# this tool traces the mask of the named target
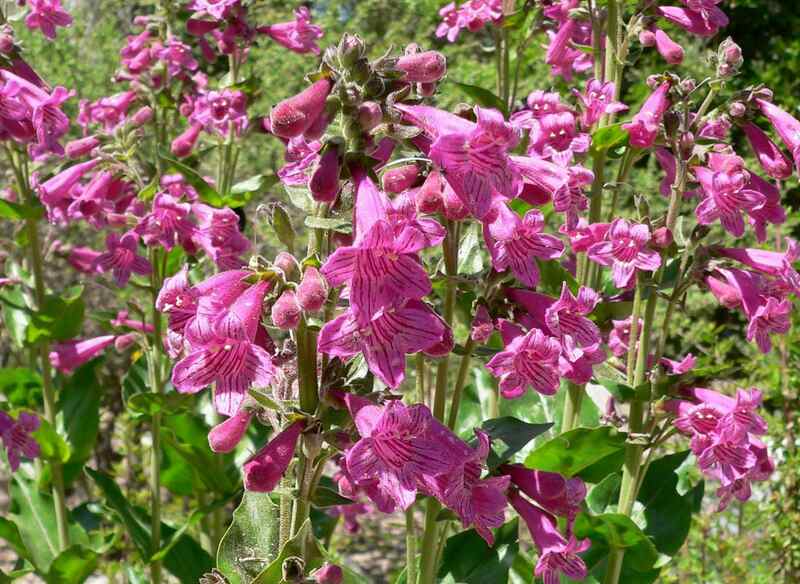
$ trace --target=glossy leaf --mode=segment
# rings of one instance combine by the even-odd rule
[[[487,89],[477,86],[449,80],[449,83],[456,86],[465,94],[473,100],[480,106],[492,108],[499,110],[505,115],[507,112],[506,104],[497,96],[492,92]]]
[[[247,584],[277,556],[279,551],[279,508],[272,500],[269,494],[244,491],[241,502],[233,514],[233,520],[220,542],[217,554],[217,567],[227,578],[231,584]]]
[[[622,123],[617,123],[605,127],[599,128],[592,133],[592,140],[591,149],[595,152],[599,152],[621,146],[627,143],[629,136],[628,132],[622,128]]]
[[[483,584],[487,583],[502,584],[508,581],[509,571],[519,550],[518,533],[518,520],[514,519],[495,531],[495,544],[490,547],[473,529],[451,536],[447,541],[443,552],[439,578],[452,578],[452,581],[465,584]]]
[[[491,470],[510,460],[535,438],[550,429],[553,425],[552,423],[534,424],[528,423],[511,416],[504,417],[487,420],[481,425],[482,429],[487,432],[492,439],[492,451],[489,456],[487,463]],[[498,442],[505,444],[504,449]]]
[[[76,545],[72,545],[59,554],[52,563],[45,579],[48,584],[79,584],[83,582],[94,572],[98,565],[98,554],[92,550],[82,546]]]
[[[623,451],[625,446],[626,435],[611,427],[605,426],[596,428],[588,428],[580,427],[560,435],[541,445],[528,456],[525,463],[527,467],[535,469],[556,472],[568,477],[579,475],[597,463],[607,460]],[[604,475],[598,477],[596,472],[592,475],[592,479],[597,482],[615,470],[615,463],[610,465]]]
[[[91,455],[98,436],[102,390],[98,383],[95,370],[100,360],[93,360],[77,369],[71,376],[65,379],[59,394],[59,409],[64,431],[71,449],[69,464],[83,464]]]

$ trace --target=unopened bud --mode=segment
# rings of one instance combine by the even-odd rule
[[[94,148],[98,146],[100,142],[99,139],[94,136],[89,136],[71,141],[66,145],[65,150],[68,157],[73,159],[81,157],[90,153]]]
[[[282,271],[288,281],[299,267],[297,259],[291,254],[287,252],[279,252],[275,258],[273,265]]]
[[[680,86],[681,91],[685,94],[688,94],[692,92],[696,89],[696,81],[690,78],[689,79],[685,79],[681,81]]]
[[[433,83],[442,79],[446,72],[446,60],[444,56],[437,51],[427,51],[408,55],[399,58],[396,64],[396,68],[405,73],[403,80],[414,83]]]
[[[655,29],[655,37],[656,47],[658,51],[662,56],[666,62],[672,65],[677,65],[683,62],[684,56],[684,52],[683,48],[669,37],[665,32],[660,29]]]
[[[425,181],[416,194],[415,204],[419,213],[430,214],[441,212],[443,208],[442,192],[444,187],[442,178],[438,170],[432,170],[428,175]]]
[[[340,63],[344,68],[348,68],[364,57],[366,51],[364,41],[356,35],[346,33],[342,38],[337,49],[337,57]]]
[[[686,132],[681,135],[679,142],[679,146],[681,154],[683,160],[687,160],[690,158],[694,148],[695,142],[694,134],[690,132]]]
[[[417,94],[422,97],[431,97],[436,94],[437,83],[421,83],[417,85]]]
[[[174,139],[171,145],[171,152],[176,156],[180,158],[189,156],[193,150],[196,144],[203,126],[199,124],[191,124],[184,132]]]
[[[297,301],[295,292],[290,290],[285,290],[272,306],[271,311],[271,315],[273,323],[276,327],[282,330],[291,330],[296,328],[300,321],[302,314],[301,308]]]
[[[653,234],[653,239],[652,239],[654,247],[661,249],[665,249],[669,247],[673,242],[673,237],[671,231],[666,227],[660,227],[655,230]]]
[[[386,192],[398,194],[413,186],[416,182],[419,174],[419,170],[416,164],[412,163],[395,167],[390,169],[385,172],[382,178],[383,188]]]
[[[656,45],[656,40],[655,33],[651,30],[642,30],[639,34],[639,42],[645,47],[652,47]]]
[[[340,169],[338,148],[334,145],[329,145],[320,158],[309,182],[309,189],[315,201],[325,203],[330,203],[334,201],[339,191],[339,177]]]
[[[729,115],[734,118],[741,117],[745,115],[747,109],[744,103],[738,101],[734,101],[729,106]]]
[[[151,120],[153,116],[153,111],[151,107],[147,106],[143,106],[138,110],[131,116],[130,121],[131,125],[135,127],[139,127],[145,124]]]
[[[271,128],[274,134],[287,139],[301,135],[309,129],[324,111],[327,97],[333,86],[330,79],[325,78],[317,81],[300,93],[281,102],[274,107],[270,114]]]
[[[337,565],[327,563],[314,574],[317,584],[342,584],[344,575],[342,569]]]
[[[0,30],[0,53],[5,54],[10,54],[14,49],[14,41],[13,30],[9,25],[4,25]]]
[[[212,428],[208,435],[209,446],[213,452],[220,453],[226,453],[232,451],[241,440],[246,432],[252,418],[252,413],[246,410],[242,409],[228,419]]]
[[[380,124],[383,118],[383,114],[380,105],[373,101],[367,101],[359,105],[358,112],[358,121],[363,131],[368,132]]]
[[[306,268],[301,281],[297,289],[296,294],[297,301],[303,310],[310,312],[318,312],[324,305],[328,295],[328,287],[327,283],[315,266],[311,266]]]

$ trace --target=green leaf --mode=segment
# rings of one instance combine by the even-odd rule
[[[559,262],[554,260],[542,261],[536,260],[541,274],[540,284],[543,292],[558,297],[561,292],[563,282],[567,282],[568,287],[573,293],[577,293],[579,286],[575,279]]]
[[[627,143],[629,136],[628,132],[622,128],[622,122],[599,128],[592,134],[592,141],[591,148],[593,152],[599,152],[620,146]]]
[[[12,521],[4,517],[0,517],[0,539],[4,540],[11,549],[16,553],[19,558],[30,560],[30,555],[21,536],[17,525]]]
[[[223,467],[223,459],[214,455],[210,450],[207,443],[201,446],[185,442],[176,437],[173,432],[165,431],[162,436],[164,443],[175,450],[181,457],[197,471],[197,475],[206,488],[223,495],[229,494],[235,490],[235,486]]]
[[[320,567],[323,559],[323,553],[317,541],[312,532],[310,519],[306,520],[294,536],[288,540],[280,552],[263,571],[258,574],[251,584],[283,584],[282,567],[285,560],[290,557],[302,557],[305,561],[306,572],[310,572]]]
[[[279,204],[274,204],[270,210],[270,223],[274,231],[280,242],[286,246],[290,253],[293,252],[296,233],[292,224],[291,218],[285,208]]]
[[[160,394],[150,392],[137,394],[131,397],[127,403],[128,407],[135,412],[151,416],[157,413],[162,413],[167,415],[171,415],[190,410],[194,405],[196,400],[194,396],[190,394],[183,394],[175,392]]]
[[[40,205],[30,206],[8,201],[4,199],[0,199],[0,217],[12,220],[39,219],[44,215],[44,207]]]
[[[40,423],[39,428],[31,434],[36,440],[40,447],[40,457],[47,460],[54,460],[63,463],[68,462],[70,455],[70,447],[62,437],[48,421],[40,418]]]
[[[443,552],[439,578],[450,578],[460,584],[502,584],[508,582],[509,571],[517,555],[519,547],[518,538],[518,520],[514,519],[496,530],[494,546],[489,547],[483,539],[472,529],[453,536],[448,539]]]
[[[643,480],[637,499],[643,504],[646,523],[645,533],[652,538],[656,548],[662,554],[673,556],[678,553],[689,534],[693,504],[699,487],[701,493],[704,486],[702,482],[681,496],[678,490],[679,477],[676,472],[691,452],[687,451],[666,455],[652,462]]]
[[[347,234],[352,233],[352,222],[349,218],[343,217],[338,217],[334,218],[330,217],[325,217],[307,216],[304,222],[305,226],[311,228],[329,230]]]
[[[604,512],[608,506],[615,504],[618,499],[617,496],[621,482],[621,474],[617,473],[612,473],[607,476],[592,488],[588,495],[586,501],[591,512],[598,514]]]
[[[304,186],[290,186],[282,183],[283,188],[287,195],[292,205],[307,213],[313,213],[314,202],[309,189]]]
[[[249,395],[254,399],[262,406],[268,409],[276,411],[281,412],[282,410],[281,406],[264,393],[255,388],[252,388],[248,390]]]
[[[458,273],[467,275],[476,274],[482,271],[484,266],[481,244],[482,240],[478,224],[474,223],[468,226],[459,246],[458,251]]]
[[[26,343],[26,332],[31,320],[31,312],[26,303],[25,297],[20,287],[13,287],[0,290],[0,301],[2,304],[2,314],[5,327],[14,344],[19,348],[23,348]]]
[[[34,312],[26,331],[26,339],[28,343],[35,343],[41,340],[62,341],[77,337],[80,333],[82,328],[85,306],[82,299],[83,287],[78,286],[67,290],[60,296],[48,296],[40,309]]]
[[[122,380],[122,398],[126,403],[138,394],[151,392],[148,385],[148,372],[146,359],[141,358],[131,364],[128,368]]]
[[[460,89],[480,106],[494,108],[506,115],[507,111],[506,105],[501,99],[492,92],[487,89],[478,86],[466,84],[451,80],[447,81]]]
[[[627,516],[620,514],[613,514],[591,515],[584,513],[580,513],[575,520],[574,533],[578,539],[589,538],[593,544],[584,557],[589,566],[598,566],[599,562],[606,558],[612,549],[625,550],[623,573],[629,571],[644,574],[649,574],[653,572],[653,566],[659,558],[659,554],[652,542],[642,530]],[[629,582],[635,579],[622,576],[620,582]],[[597,572],[602,572],[603,568],[599,567]]]
[[[74,374],[65,380],[59,393],[59,408],[64,429],[71,451],[69,463],[83,464],[91,456],[98,435],[102,390],[98,383],[95,370],[100,360],[95,359],[77,369]]]
[[[259,493],[245,490],[241,502],[233,514],[232,522],[220,541],[217,557],[217,567],[227,578],[231,584],[248,584],[279,554],[279,510],[277,505],[273,503],[268,493]]]
[[[94,572],[98,565],[98,557],[97,553],[90,549],[79,545],[72,545],[58,555],[53,562],[45,578],[47,584],[79,584],[83,582]]]
[[[30,369],[24,368],[5,368],[0,370],[0,393],[7,399],[9,404],[12,408],[33,409],[37,408],[40,402],[42,383],[40,375],[36,372]]]
[[[232,208],[244,206],[255,196],[265,191],[276,184],[279,180],[276,175],[267,175],[257,174],[232,186],[229,195],[225,197],[225,204]]]
[[[204,178],[195,170],[174,158],[164,150],[159,149],[158,153],[158,157],[170,166],[175,171],[181,174],[187,182],[195,189],[202,200],[212,206],[217,207],[223,206],[224,202],[222,198],[218,192],[206,182]]]
[[[596,428],[579,427],[554,438],[535,449],[527,458],[525,463],[527,467],[535,469],[559,473],[566,477],[581,475],[582,471],[589,469],[594,465],[624,451],[626,435],[611,427],[604,426]],[[600,477],[594,475],[590,478],[598,481],[618,469],[610,468]]]
[[[346,505],[353,504],[355,501],[342,496],[337,492],[330,488],[322,486],[318,486],[312,498],[312,504],[320,509],[338,506],[339,505]]]
[[[511,416],[507,416],[488,420],[483,423],[482,428],[493,440],[492,449],[487,462],[489,468],[494,469],[510,460],[531,441],[551,428],[554,424],[550,423],[534,424],[528,423]],[[498,440],[505,444],[506,448],[501,451],[496,449]]]
[[[52,497],[36,490],[34,483],[18,472],[13,475],[13,481],[10,486],[11,498],[14,504],[14,512],[9,515],[17,526],[19,535],[30,555],[29,559],[40,573],[46,573],[57,556],[59,548],[57,525]],[[79,525],[70,522],[68,529],[71,542],[78,544],[87,544],[88,540],[86,533]]]

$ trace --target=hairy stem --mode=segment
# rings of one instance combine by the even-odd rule
[[[457,420],[464,388],[469,371],[474,343],[471,335],[465,344],[464,349],[465,354],[462,357],[457,376],[456,382],[451,400],[451,404],[448,419],[448,428],[454,429]]]
[[[416,530],[414,520],[414,504],[405,511],[406,547],[406,582],[410,584],[414,584],[417,578],[416,569]]]

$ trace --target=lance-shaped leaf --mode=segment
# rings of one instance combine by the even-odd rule
[[[279,554],[279,507],[270,499],[270,494],[244,491],[241,502],[233,514],[233,521],[221,539],[217,555],[217,567],[225,576],[231,584],[248,584]]]
[[[283,584],[283,562],[290,557],[304,558],[306,574],[322,566],[323,558],[323,552],[313,534],[310,519],[306,520],[294,536],[288,540],[276,558],[253,580],[251,584]]]

